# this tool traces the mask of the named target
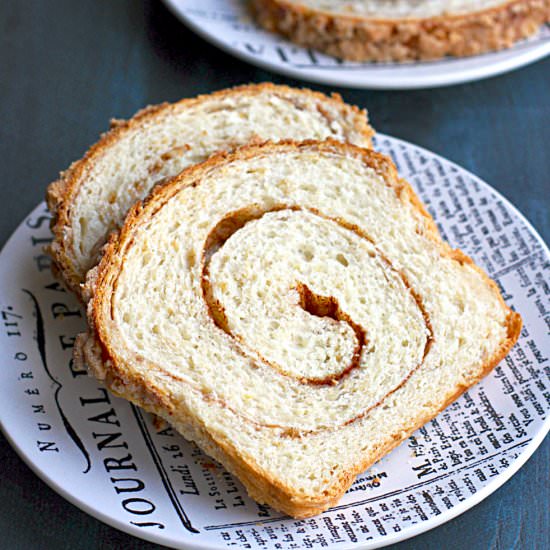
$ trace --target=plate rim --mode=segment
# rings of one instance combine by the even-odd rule
[[[290,66],[259,58],[233,47],[223,41],[217,36],[207,31],[181,11],[177,0],[162,0],[171,13],[192,31],[207,42],[228,54],[240,60],[268,71],[288,77],[314,83],[356,89],[387,90],[403,90],[424,89],[444,87],[488,79],[529,65],[550,55],[550,38],[523,50],[518,52],[514,57],[502,59],[483,65],[446,73],[437,73],[426,76],[406,76],[400,75],[398,79],[394,78],[380,78],[379,74],[358,82],[351,77],[346,77],[345,73],[340,73],[344,78],[333,76],[328,71],[325,75],[296,67]],[[509,51],[505,49],[497,52],[490,52],[469,58],[474,59],[486,55]],[[402,65],[410,69],[412,64]],[[391,68],[399,71],[399,66]]]
[[[540,446],[550,431],[550,414],[544,421],[537,432],[510,466],[477,492],[458,504],[440,514],[398,533],[391,534],[381,539],[356,544],[354,543],[338,546],[338,550],[372,550],[401,542],[427,532],[448,522],[469,510],[484,500],[502,486],[522,468]],[[0,416],[0,430],[15,452],[30,469],[36,475],[49,487],[69,502],[90,516],[110,526],[137,538],[175,548],[182,548],[188,550],[212,550],[212,545],[198,541],[179,541],[160,532],[148,532],[102,512],[99,506],[95,508],[76,494],[68,490],[38,465],[18,444],[6,427],[3,418]],[[527,228],[540,244],[545,255],[550,259],[550,249],[541,236],[523,214],[498,190],[467,169],[439,154],[411,142],[382,133],[377,133],[375,138],[380,140],[388,139],[398,145],[411,148],[443,161],[459,171],[464,172],[476,182],[500,199]],[[0,257],[10,245],[25,219],[36,210],[45,205],[44,200],[33,208],[17,226],[0,250]]]

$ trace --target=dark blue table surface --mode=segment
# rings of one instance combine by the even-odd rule
[[[0,244],[4,243],[25,215],[43,198],[45,186],[107,128],[110,117],[128,117],[147,104],[173,100],[247,82],[271,81],[304,85],[239,62],[204,42],[179,23],[159,1],[58,0],[54,2],[32,1],[24,2],[0,2]],[[548,243],[550,239],[550,58],[509,74],[480,82],[448,88],[403,92],[349,90],[309,85],[324,92],[336,90],[348,101],[367,108],[376,130],[422,145],[464,166],[498,189],[522,211]],[[76,549],[81,548],[160,548],[108,527],[66,502],[31,472],[0,434],[0,548]],[[395,546],[399,548],[428,549],[549,549],[549,484],[550,442],[547,438],[526,465],[506,484],[477,506],[442,527]]]

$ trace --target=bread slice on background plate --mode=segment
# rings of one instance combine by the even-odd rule
[[[366,112],[345,104],[337,94],[329,97],[320,93],[265,83],[225,90],[172,104],[167,103],[146,108],[127,121],[113,120],[112,127],[79,161],[74,163],[48,188],[47,203],[53,215],[52,226],[54,237],[50,250],[56,270],[68,286],[78,294],[87,270],[96,264],[99,252],[111,231],[119,227],[129,209],[135,201],[146,196],[154,185],[164,178],[173,176],[189,165],[203,161],[218,150],[229,150],[252,141],[291,139],[319,139],[332,138],[369,147],[373,131],[367,122]]]
[[[258,22],[268,30],[278,32],[300,45],[313,48],[333,56],[353,61],[404,61],[434,59],[450,56],[469,56],[510,47],[517,41],[535,34],[542,24],[550,21],[550,0],[348,0],[253,0],[253,8]]]
[[[74,355],[115,393],[162,417],[238,477],[253,498],[298,518],[315,515],[335,504],[360,472],[366,469],[488,373],[504,357],[518,338],[522,318],[506,306],[496,286],[466,255],[442,242],[434,223],[408,184],[399,178],[391,159],[370,150],[330,140],[244,146],[232,153],[221,153],[181,173],[132,208],[120,232],[112,235],[99,265],[89,273],[87,283],[89,332],[78,336]]]

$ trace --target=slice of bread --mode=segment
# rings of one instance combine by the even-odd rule
[[[367,468],[489,372],[505,356],[519,336],[521,317],[506,306],[496,286],[466,255],[442,242],[434,223],[408,184],[400,179],[390,159],[373,151],[330,141],[249,145],[229,154],[219,154],[181,173],[132,208],[119,234],[112,237],[97,268],[91,271],[87,280],[89,333],[78,336],[75,356],[114,392],[163,418],[241,479],[252,497],[296,517],[312,516],[335,504],[357,475]]]
[[[54,240],[50,250],[56,268],[68,286],[78,294],[87,270],[95,265],[100,250],[110,232],[121,224],[128,210],[136,200],[145,196],[158,181],[175,175],[187,166],[204,160],[215,151],[228,150],[252,141],[291,139],[324,139],[328,137],[369,147],[373,132],[367,121],[366,112],[345,104],[338,95],[328,97],[319,93],[265,83],[239,87],[170,104],[148,107],[128,121],[114,121],[110,131],[48,188],[47,201],[53,216],[52,224]]]
[[[253,0],[253,8],[259,23],[268,30],[278,32],[300,45],[313,48],[340,58],[355,61],[400,61],[434,59],[446,56],[468,56],[509,47],[517,41],[532,35],[546,22],[550,22],[550,0],[438,0],[423,1],[409,0]]]

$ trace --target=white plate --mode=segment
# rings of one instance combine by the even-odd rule
[[[328,543],[339,548],[373,548],[402,540],[435,527],[472,507],[509,479],[536,449],[550,428],[548,395],[550,346],[546,324],[550,319],[550,294],[546,291],[550,268],[550,252],[525,219],[493,189],[468,172],[438,156],[405,142],[378,134],[375,146],[395,159],[401,173],[413,184],[450,242],[473,256],[497,280],[507,301],[523,314],[525,326],[519,344],[493,373],[363,475],[333,510],[306,521],[295,521],[250,500],[241,485],[194,447],[170,430],[157,429],[146,414],[126,402],[108,395],[94,380],[75,370],[70,359],[73,336],[85,327],[78,301],[55,282],[41,249],[50,237],[45,204],[40,204],[18,228],[0,255],[0,350],[3,359],[0,374],[0,416],[3,431],[25,462],[56,491],[91,515],[130,534],[163,544],[187,549],[241,547],[265,540],[264,549],[300,549]]]
[[[172,12],[203,38],[223,50],[243,60],[271,71],[302,80],[338,86],[377,89],[408,89],[446,86],[494,76],[529,64],[550,54],[550,26],[543,27],[537,36],[517,44],[512,49],[466,58],[449,58],[437,61],[402,64],[392,63],[359,63],[345,62],[293,44],[275,34],[264,31],[252,19],[247,9],[247,0],[163,0]]]

